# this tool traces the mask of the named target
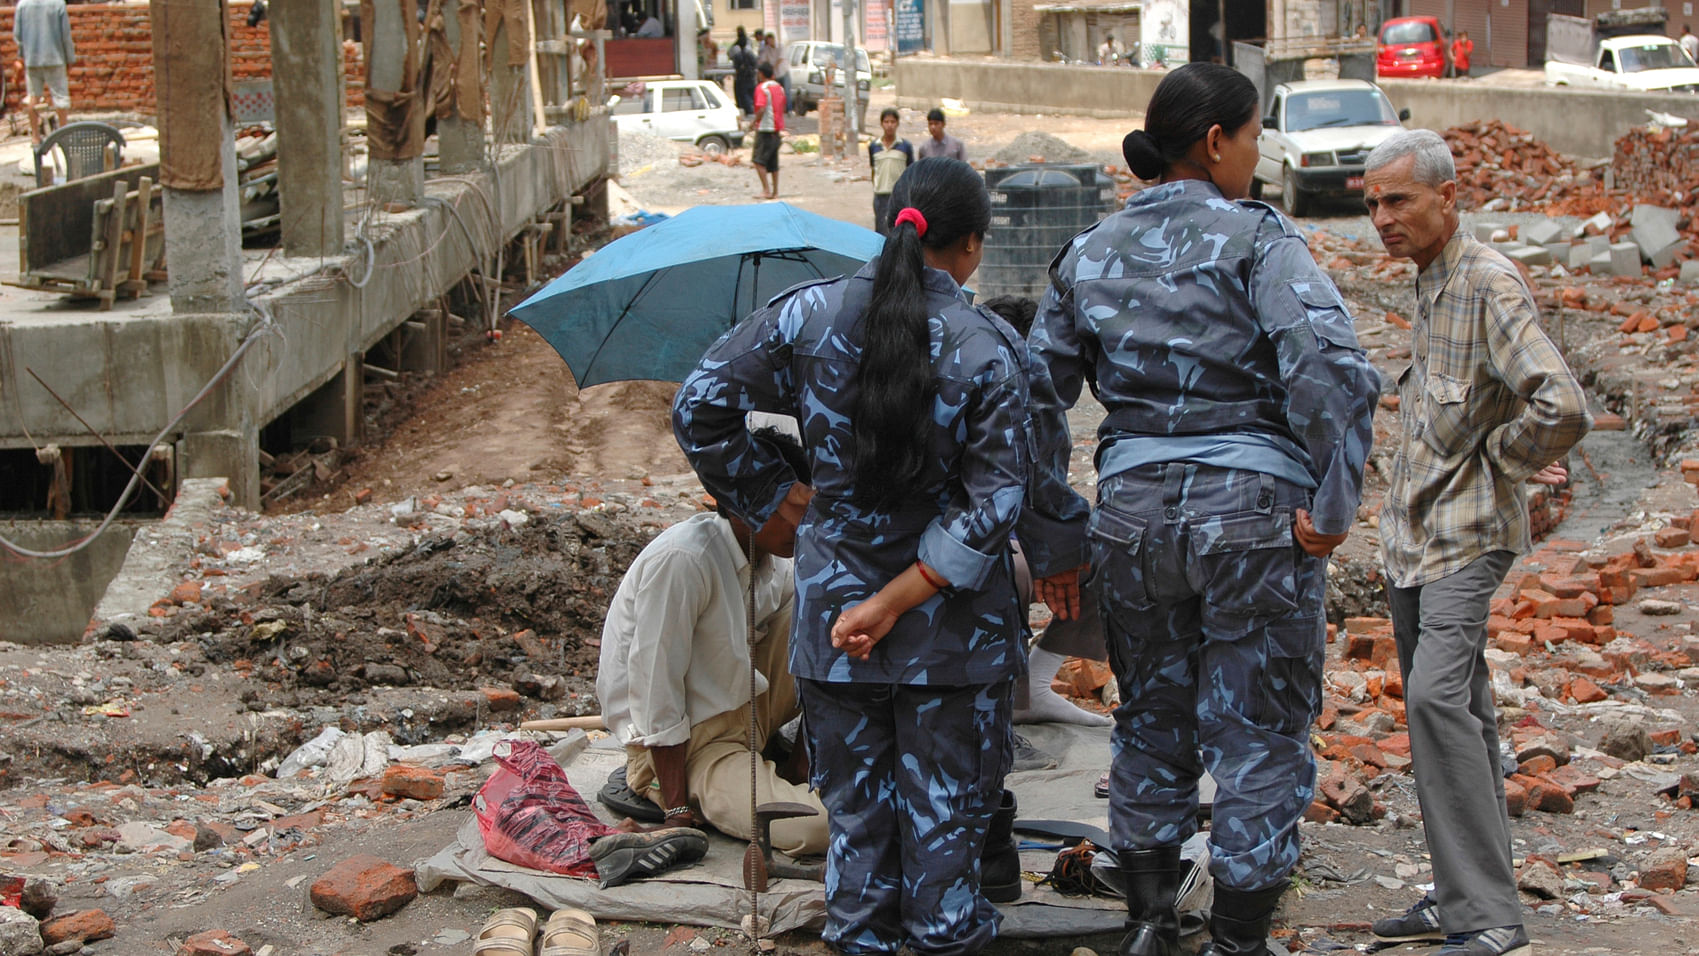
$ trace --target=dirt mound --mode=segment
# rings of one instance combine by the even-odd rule
[[[544,699],[558,699],[570,690],[591,697],[606,606],[630,562],[655,533],[626,515],[591,511],[555,516],[534,516],[517,528],[500,521],[463,524],[457,531],[426,536],[409,549],[330,575],[276,576],[210,604],[198,612],[171,617],[151,636],[160,641],[198,640],[209,662],[242,671],[272,688],[298,692],[306,702],[336,704],[342,694],[376,685],[465,689],[512,686]]]
[[[996,162],[1008,165],[1014,165],[1037,162],[1078,164],[1091,161],[1091,155],[1086,151],[1070,144],[1054,135],[1037,131],[1028,131],[1018,136],[1012,143],[995,153],[993,158]]]

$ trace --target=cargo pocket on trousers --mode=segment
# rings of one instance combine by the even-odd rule
[[[1215,612],[1242,617],[1287,615],[1298,609],[1297,546],[1292,534],[1292,512],[1283,508],[1269,513],[1248,512],[1218,517],[1194,524],[1192,532],[1198,558],[1205,575],[1204,599]]]
[[[1096,595],[1104,612],[1119,619],[1142,613],[1155,605],[1148,586],[1146,545],[1148,528],[1143,518],[1100,504],[1091,514],[1087,529]]]
[[[1258,683],[1257,711],[1253,718],[1259,726],[1282,735],[1295,735],[1304,732],[1316,718],[1320,709],[1325,641],[1325,624],[1319,618],[1311,620],[1289,620],[1279,622],[1266,630],[1264,676]]]

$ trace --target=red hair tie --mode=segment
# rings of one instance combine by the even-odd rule
[[[928,226],[926,219],[920,211],[913,207],[904,207],[896,216],[894,220],[894,226],[909,223],[914,225],[917,237],[923,238],[926,233]]]

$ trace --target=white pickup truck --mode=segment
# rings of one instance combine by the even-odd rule
[[[1549,85],[1625,91],[1699,93],[1699,68],[1674,39],[1649,31],[1663,28],[1667,16],[1660,7],[1641,10],[1622,11],[1584,18],[1552,14],[1548,17],[1546,79]]]

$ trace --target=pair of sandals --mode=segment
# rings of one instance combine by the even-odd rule
[[[603,949],[594,918],[585,910],[568,907],[557,910],[549,916],[538,939],[538,913],[527,906],[499,910],[485,922],[475,941],[473,956],[603,956]]]

